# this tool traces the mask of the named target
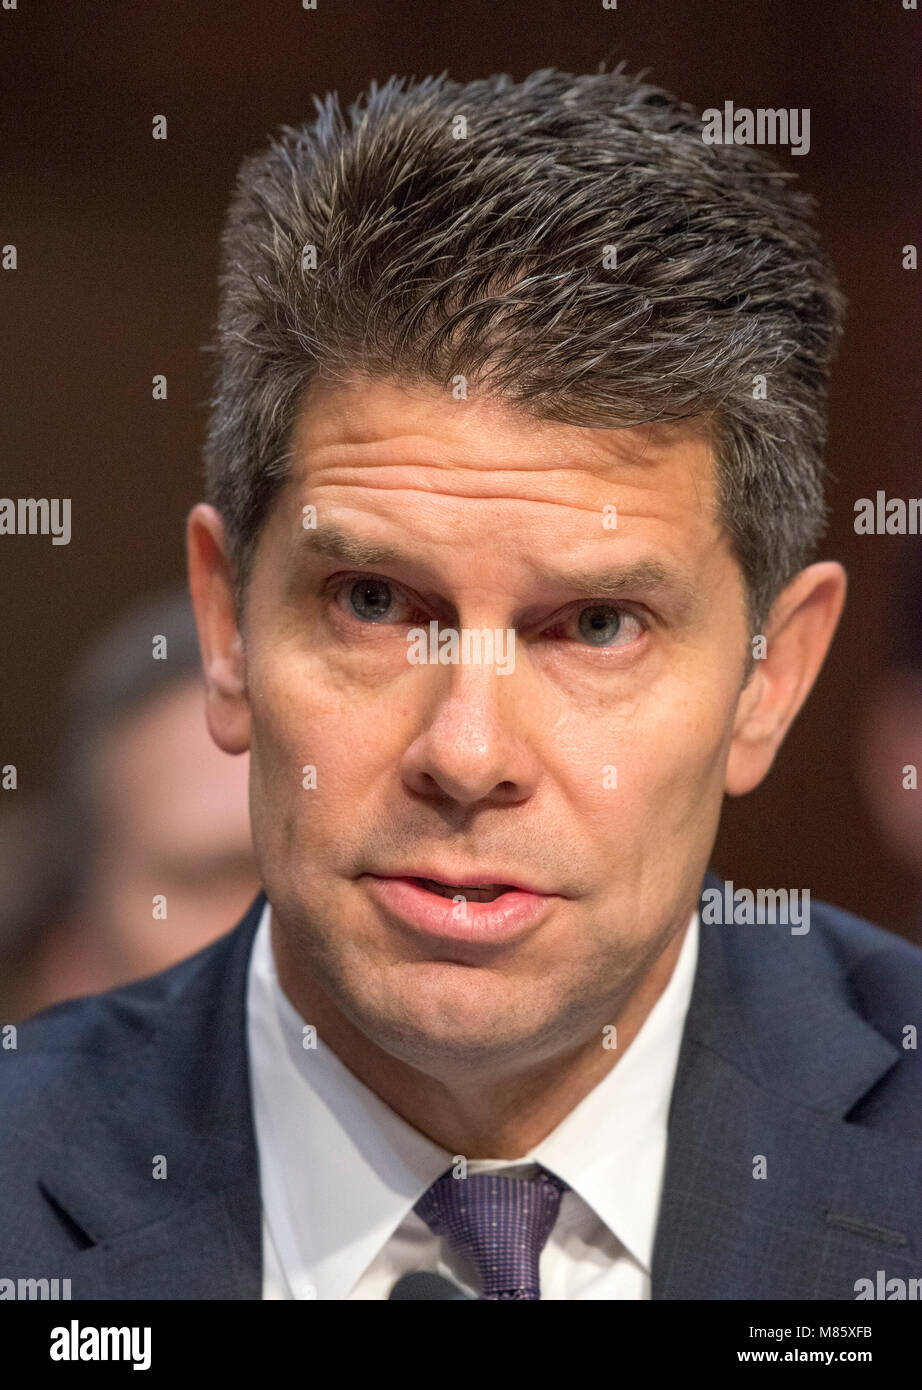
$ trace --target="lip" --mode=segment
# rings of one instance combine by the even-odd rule
[[[558,895],[541,893],[516,886],[491,902],[455,902],[453,898],[440,897],[415,882],[415,878],[430,878],[440,882],[453,882],[431,872],[410,876],[390,876],[366,875],[371,895],[384,910],[403,924],[442,940],[493,945],[504,944],[522,937],[540,924]],[[511,882],[502,876],[466,874],[464,880],[465,886],[474,887],[486,884]]]
[[[385,878],[414,879],[429,879],[447,885],[457,884],[472,887],[496,884],[507,884],[521,891],[547,895],[546,891],[531,883],[527,883],[518,877],[517,870],[507,874],[503,869],[470,871],[462,868],[456,872],[451,867],[441,868],[431,865],[401,868],[389,873],[374,876]]]

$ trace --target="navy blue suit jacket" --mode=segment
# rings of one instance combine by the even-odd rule
[[[922,1068],[919,1051],[904,1046],[906,1025],[922,1026],[922,951],[897,937],[825,904],[812,903],[810,933],[793,936],[785,926],[701,925],[699,959],[671,1103],[667,1160],[652,1271],[653,1299],[854,1299],[856,1280],[922,1277]],[[250,948],[264,901],[260,896],[234,931],[191,959],[142,983],[56,1007],[19,1028],[17,1049],[0,1049],[0,1278],[70,1278],[73,1299],[260,1299],[262,1274],[259,1178],[249,1087],[245,1028],[245,981]],[[151,1176],[156,1154],[167,1157],[167,1180]],[[762,1155],[766,1177],[754,1178]],[[709,874],[702,887],[722,886]]]

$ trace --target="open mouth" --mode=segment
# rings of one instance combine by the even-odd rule
[[[439,896],[451,899],[461,897],[470,902],[491,902],[506,893],[517,891],[513,885],[503,884],[480,885],[476,886],[466,885],[452,885],[425,878],[415,878],[410,881]]]
[[[388,875],[368,874],[368,891],[384,911],[389,923],[398,922],[402,928],[409,927],[430,937],[456,943],[463,942],[466,948],[475,951],[479,948],[508,944],[535,930],[552,911],[556,895],[524,887],[521,883],[494,882],[454,883],[406,872]],[[491,871],[504,871],[499,864],[494,864]],[[471,877],[478,877],[476,869],[471,869]],[[481,877],[486,878],[490,868]]]

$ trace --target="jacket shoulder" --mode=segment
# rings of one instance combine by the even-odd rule
[[[0,1168],[10,1161],[9,1146],[21,1152],[22,1144],[33,1147],[53,1138],[56,1146],[72,1124],[78,1128],[90,1109],[95,1111],[109,1099],[115,1101],[127,1075],[143,1064],[146,1055],[180,1019],[188,1023],[194,1015],[204,1027],[209,1010],[214,1008],[234,959],[247,947],[259,916],[253,917],[258,901],[236,929],[191,957],[154,976],[93,996],[80,997],[54,1006],[10,1029],[0,1043],[0,1110],[6,1123],[0,1128]]]
[[[811,909],[811,933],[831,965],[841,972],[844,984],[858,995],[856,1002],[885,1005],[888,1000],[900,1000],[906,997],[922,998],[922,948],[897,934],[826,902],[816,902]]]
[[[901,936],[828,903],[818,902],[812,907],[810,937],[814,938],[813,949],[823,960],[812,964],[827,981],[832,980],[845,1003],[894,1049],[894,1064],[852,1108],[847,1119],[856,1123],[922,1139],[922,1053],[920,1049],[920,1001],[922,997],[922,949]]]
[[[916,1061],[915,1071],[922,1073],[919,1064],[919,1005],[922,998],[922,948],[892,932],[826,903],[817,903],[811,916],[817,928],[817,941],[834,960],[850,1003],[872,1026],[900,1050],[904,1061]]]

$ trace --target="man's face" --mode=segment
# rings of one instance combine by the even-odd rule
[[[586,1040],[602,1027],[693,911],[715,835],[748,647],[743,580],[718,521],[712,451],[692,430],[597,430],[536,421],[502,404],[368,382],[310,392],[294,436],[292,471],[258,538],[243,620],[246,737],[251,751],[251,817],[258,861],[284,949],[354,1025],[386,1051],[426,1070],[449,1058],[481,1064],[547,1055]],[[445,628],[515,630],[515,668],[502,675],[495,665],[411,663],[407,632],[435,621]],[[445,899],[392,879],[437,875],[459,886],[486,879],[538,889],[541,900],[525,899],[523,923],[504,926],[502,899],[485,926],[479,905],[438,926]],[[390,552],[365,564],[333,553],[342,537]],[[316,530],[302,525],[306,506],[316,507]]]

